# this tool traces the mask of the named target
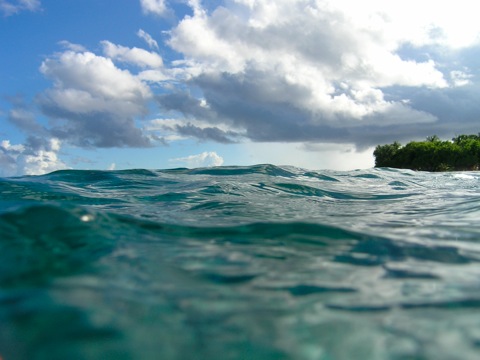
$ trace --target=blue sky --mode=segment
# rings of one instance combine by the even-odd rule
[[[480,27],[473,2],[465,0],[437,2],[407,0],[395,3],[377,0],[227,0],[223,1],[169,0],[0,0],[0,176],[39,174],[63,168],[86,169],[165,168],[269,163],[309,168],[346,170],[373,166],[372,152],[375,145],[394,141],[408,142],[434,134],[447,139],[459,134],[479,132],[478,80],[480,52],[479,39]]]

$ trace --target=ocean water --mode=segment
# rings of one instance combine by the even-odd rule
[[[0,179],[0,358],[5,360],[26,359],[329,359],[480,359],[480,172],[429,173],[390,169],[357,170],[349,172],[304,170],[292,167],[259,165],[250,167],[225,167],[198,169],[103,171],[59,171],[46,175]]]

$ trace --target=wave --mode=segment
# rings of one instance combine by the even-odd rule
[[[285,166],[259,165],[255,166],[194,169],[99,171],[65,170],[45,175],[0,179],[0,356],[10,359],[43,358],[96,358],[183,359],[195,354],[200,358],[221,359],[255,358],[352,358],[361,353],[364,359],[421,358],[430,359],[475,358],[478,351],[478,334],[480,291],[478,284],[480,253],[478,218],[480,212],[479,173],[428,173],[390,169],[375,169],[350,171],[314,171]]]

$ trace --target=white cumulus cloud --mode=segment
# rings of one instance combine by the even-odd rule
[[[158,50],[159,48],[157,41],[152,38],[152,36],[143,30],[141,29],[139,29],[137,33],[137,36],[144,40],[149,46],[151,49],[155,49]]]
[[[182,164],[187,167],[190,168],[205,167],[220,166],[224,163],[224,159],[215,152],[203,152],[203,153],[180,158],[170,159],[169,161],[173,163]]]
[[[134,118],[147,112],[146,106],[152,95],[150,88],[142,81],[127,70],[116,67],[111,59],[96,55],[90,52],[77,52],[69,50],[46,59],[42,64],[40,70],[45,76],[53,81],[54,86],[40,95],[38,99],[43,112],[48,116],[59,120],[51,130],[54,136],[81,146],[98,146],[102,147],[125,146],[149,146],[149,141],[135,124]]]
[[[108,41],[102,41],[103,50],[105,55],[109,58],[123,62],[129,63],[135,65],[142,67],[159,68],[163,66],[163,61],[160,55],[154,52],[150,52],[146,50],[138,48],[130,48],[114,44]]]
[[[0,0],[0,11],[5,15],[3,16],[8,16],[16,14],[22,11],[35,11],[40,10],[41,6],[41,2],[38,0]]]
[[[141,7],[145,14],[146,13],[151,13],[155,15],[164,15],[167,10],[167,6],[166,5],[165,0],[140,0]]]
[[[150,89],[126,70],[118,69],[110,59],[96,55],[90,52],[79,52],[67,51],[56,57],[49,58],[42,63],[40,69],[43,74],[54,81],[55,90],[74,89],[88,93],[97,98],[101,98],[105,100],[120,100],[135,106],[151,95]],[[88,107],[87,111],[93,110]]]
[[[9,140],[4,140],[0,142],[0,176],[33,175],[39,175],[62,169],[67,168],[66,164],[57,156],[61,147],[61,143],[59,139],[53,138],[46,140],[39,138],[30,137],[25,144],[20,144],[12,145]]]

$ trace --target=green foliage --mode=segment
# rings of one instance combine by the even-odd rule
[[[432,135],[434,136],[428,136],[426,139],[426,141],[431,142],[437,142],[441,141],[437,135]]]
[[[460,135],[453,138],[452,141],[442,141],[435,135],[427,137],[426,141],[417,142],[413,141],[403,146],[398,141],[391,144],[379,145],[375,148],[374,154],[375,158],[375,167],[383,167],[402,168],[425,171],[447,171],[480,170],[480,134],[478,135]]]

